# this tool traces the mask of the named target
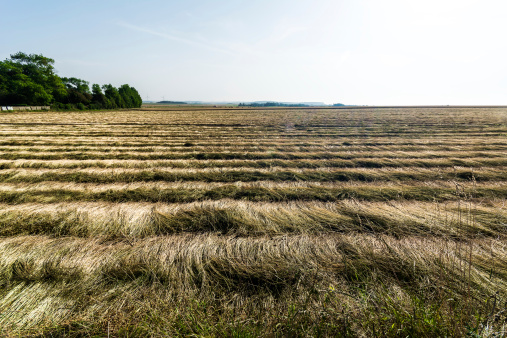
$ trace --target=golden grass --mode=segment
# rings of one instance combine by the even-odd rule
[[[464,244],[450,241],[416,237],[399,240],[371,235],[284,236],[273,238],[234,238],[210,235],[158,237],[132,243],[106,243],[96,240],[67,238],[61,239],[42,237],[19,237],[0,241],[0,274],[6,283],[0,308],[5,315],[0,320],[0,324],[5,328],[14,327],[27,329],[39,327],[43,324],[74,321],[103,322],[108,318],[118,320],[112,322],[114,329],[120,329],[132,310],[160,310],[171,306],[178,307],[194,299],[215,304],[211,296],[217,292],[227,292],[233,297],[225,301],[223,313],[226,317],[240,313],[245,308],[259,307],[279,316],[288,303],[300,306],[308,300],[319,311],[333,311],[340,308],[340,302],[346,301],[345,313],[361,316],[361,311],[367,311],[369,301],[363,298],[360,285],[365,281],[382,280],[389,283],[388,293],[397,295],[391,301],[403,311],[420,311],[409,294],[412,287],[426,289],[427,297],[437,297],[440,292],[446,297],[463,298],[470,302],[506,289],[506,248],[504,243],[496,240],[480,240]],[[382,304],[382,287],[372,287],[369,296]],[[371,334],[373,328],[363,327],[356,333]],[[267,317],[262,320],[273,329],[271,319]],[[476,311],[465,304],[460,304],[467,311]],[[174,330],[169,321],[164,330]],[[159,296],[156,300],[148,296],[154,293]],[[215,311],[210,309],[211,315],[221,317]],[[175,317],[170,311],[164,317]],[[307,294],[309,287],[313,293]]]
[[[56,160],[19,159],[15,160],[0,160],[0,169],[30,168],[37,169],[48,169],[107,168],[111,169],[118,168],[143,169],[170,168],[269,168],[275,167],[288,168],[361,168],[365,166],[373,166],[377,169],[386,168],[414,168],[415,170],[423,168],[431,168],[438,172],[439,168],[450,168],[458,170],[474,170],[476,173],[478,168],[487,168],[504,167],[507,163],[507,159],[469,158],[463,159],[450,159],[446,158],[432,159],[366,159],[348,160],[344,159],[330,160],[317,159],[303,160],[287,160],[283,159],[259,160],[201,160],[191,159],[169,160],[145,160],[127,159],[121,160],[117,159],[101,160],[74,160],[70,159]]]
[[[103,168],[97,167],[73,168],[69,169],[60,167],[55,169],[37,168],[4,169],[0,174],[0,182],[19,183],[31,183],[51,181],[90,183],[141,182],[160,181],[167,182],[190,181],[219,182],[235,182],[274,181],[278,182],[289,181],[328,182],[338,181],[345,182],[417,182],[437,180],[442,181],[452,181],[468,183],[473,179],[477,182],[484,182],[489,181],[498,182],[506,179],[505,168],[500,167],[473,169],[460,167],[435,169],[421,168],[352,168],[341,169],[328,167],[314,168],[289,168],[272,166],[268,168],[250,168],[246,167],[238,168],[217,167],[199,168],[169,168],[163,167],[151,168],[150,170],[133,168]]]
[[[51,204],[34,204],[2,205],[0,215],[0,236],[29,235],[43,234],[55,236],[102,237],[113,239],[127,238],[134,240],[151,236],[178,233],[220,233],[241,236],[257,236],[261,235],[339,233],[368,233],[389,234],[400,238],[413,235],[457,238],[466,234],[468,238],[481,237],[506,238],[507,232],[501,225],[507,223],[507,210],[493,204],[448,202],[444,204],[401,201],[388,203],[370,202],[362,202],[355,200],[346,200],[336,203],[312,202],[267,203],[225,200],[181,204],[125,203],[78,202]]]
[[[3,114],[0,123],[0,335],[11,336],[142,336],[279,337],[300,336],[448,336],[501,337],[507,335],[507,203],[507,114],[503,108],[303,109],[216,109],[184,107],[178,110],[147,109],[117,112],[31,112]]]

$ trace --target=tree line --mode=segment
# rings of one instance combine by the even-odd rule
[[[46,106],[51,105],[53,109],[62,110],[81,109],[102,109],[135,108],[140,107],[142,103],[141,97],[135,88],[125,84],[117,88],[108,83],[102,86],[93,83],[91,90],[87,81],[72,77],[61,77],[56,74],[54,67],[54,60],[39,54],[27,54],[19,52],[10,56],[10,58],[0,62],[0,105],[7,106],[19,105],[40,106]]]

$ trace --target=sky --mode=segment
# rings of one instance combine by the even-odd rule
[[[144,100],[237,101],[263,101],[343,103],[353,105],[507,105],[507,19],[507,0],[297,0],[142,0],[72,0],[0,0],[0,60],[6,59],[18,51],[39,54],[55,59],[55,66],[60,76],[81,78],[91,83],[121,85],[126,83],[136,88]]]

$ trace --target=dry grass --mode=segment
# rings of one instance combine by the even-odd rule
[[[70,236],[91,238],[104,237],[112,240],[126,238],[132,241],[152,236],[180,233],[217,233],[239,236],[250,236],[292,234],[345,233],[365,233],[388,234],[399,238],[407,236],[432,236],[444,238],[458,238],[465,235],[469,238],[489,238],[506,239],[507,210],[495,205],[484,205],[474,202],[463,204],[457,202],[435,203],[407,202],[409,201],[384,203],[347,200],[336,203],[312,202],[267,203],[224,200],[183,204],[116,203],[76,203],[3,205],[0,214],[0,236],[31,235]]]
[[[344,182],[354,181],[361,182],[416,182],[437,180],[452,181],[463,183],[469,183],[472,178],[477,182],[494,181],[502,181],[506,179],[505,168],[501,167],[484,167],[479,170],[461,167],[433,169],[413,167],[409,168],[352,168],[340,169],[327,167],[315,168],[287,168],[274,166],[267,168],[223,168],[219,167],[203,168],[152,168],[151,170],[130,168],[99,168],[93,167],[74,169],[59,168],[51,169],[32,168],[14,169],[4,169],[0,174],[0,182],[25,182],[30,183],[50,181],[55,181],[89,183],[141,182],[158,181],[170,182],[187,181],[226,182],[278,181],[276,182],[294,181],[327,182],[339,181]]]
[[[451,241],[413,237],[396,240],[388,236],[364,235],[300,236],[265,238],[234,238],[210,235],[188,236],[179,235],[171,237],[157,237],[131,243],[105,243],[99,240],[67,238],[25,237],[6,239],[0,242],[1,261],[0,272],[4,281],[4,295],[0,308],[5,315],[1,320],[2,327],[35,328],[43,322],[94,321],[97,316],[114,315],[111,320],[116,328],[129,319],[129,310],[158,311],[173,305],[195,301],[222,305],[223,309],[210,309],[213,317],[204,319],[221,322],[221,311],[232,321],[231,315],[249,308],[262,307],[278,317],[294,304],[298,312],[303,310],[340,311],[340,301],[346,301],[345,313],[355,313],[363,319],[368,306],[382,306],[388,303],[417,320],[415,312],[431,310],[418,308],[416,297],[425,297],[421,302],[444,301],[441,296],[454,297],[457,304],[448,301],[440,306],[458,307],[471,313],[462,315],[464,323],[479,325],[472,320],[481,311],[491,311],[492,304],[476,308],[481,301],[507,288],[506,249],[504,242],[493,240],[478,240],[463,244]],[[229,298],[217,302],[212,294],[228,294]],[[374,327],[355,328],[365,334],[373,334]],[[406,331],[410,323],[398,323],[394,318],[389,320]],[[160,328],[171,332],[175,323],[169,322]],[[500,309],[494,309],[494,315],[504,320]],[[34,316],[19,315],[19,306],[26,312]],[[455,328],[453,333],[466,332],[465,328]],[[382,299],[387,295],[396,295],[396,299]],[[374,282],[386,283],[383,287],[374,286]],[[272,325],[268,317],[259,319]],[[161,298],[154,299],[148,295],[154,293]],[[310,319],[319,313],[306,314]],[[332,318],[327,324],[338,324]]]
[[[499,108],[314,109],[232,109],[218,110],[186,107],[179,111],[152,110],[112,112],[18,113],[3,115],[0,128],[0,334],[7,336],[136,336],[282,336],[467,336],[502,337],[507,335],[507,112]]]

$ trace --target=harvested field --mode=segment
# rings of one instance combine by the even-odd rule
[[[0,334],[11,336],[147,336],[268,336],[449,336],[502,337],[507,335],[507,112],[506,108],[432,108],[290,109],[208,109],[185,107],[182,111],[144,108],[136,111],[102,112],[19,112],[0,115]]]

